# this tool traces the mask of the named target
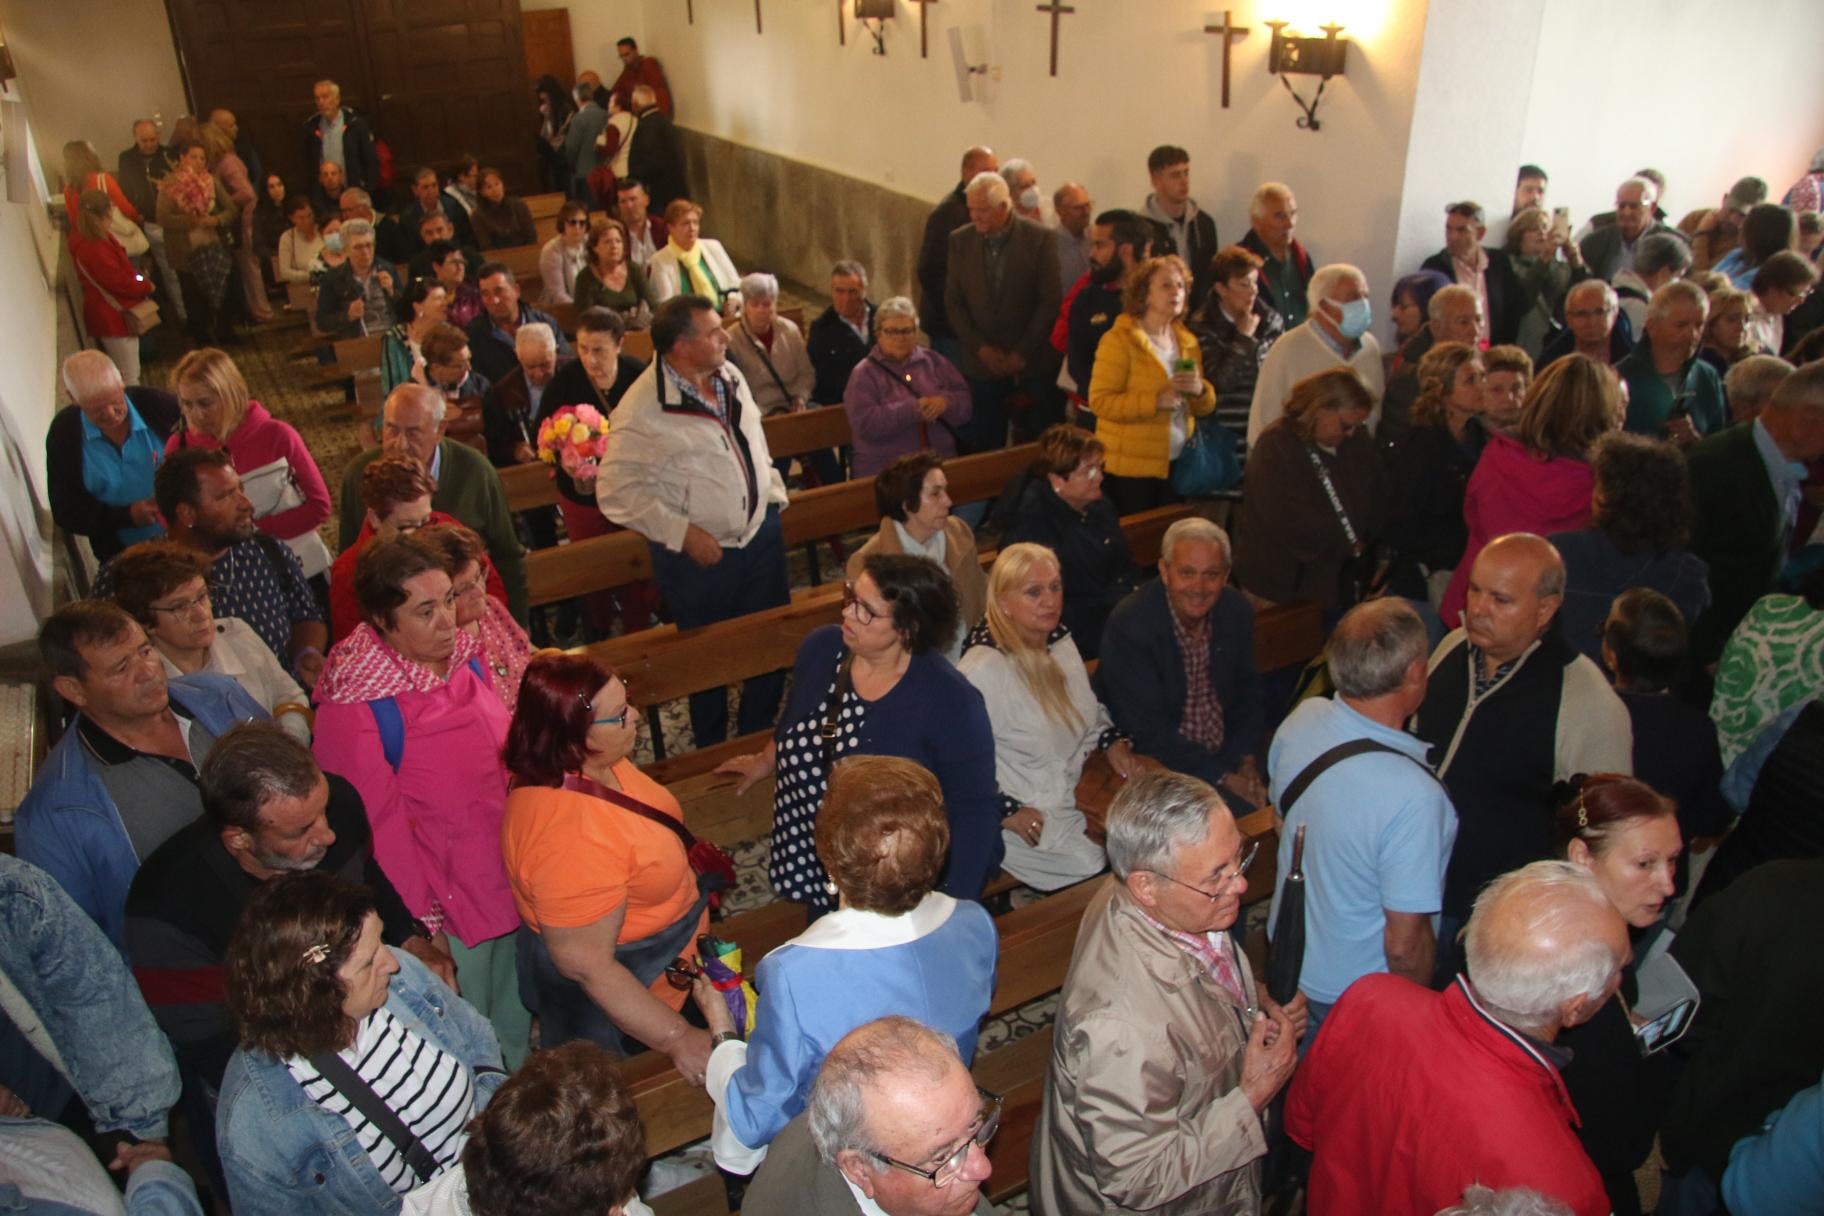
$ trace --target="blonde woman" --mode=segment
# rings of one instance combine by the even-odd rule
[[[988,577],[986,622],[969,633],[958,669],[982,694],[993,730],[996,778],[1002,802],[1003,869],[1040,890],[1054,890],[1093,876],[1107,865],[1102,848],[1087,838],[1085,817],[1074,798],[1085,762],[1104,748],[1114,770],[1125,778],[1154,763],[1135,755],[1128,740],[1117,737],[1109,712],[1096,698],[1084,663],[1068,630],[1060,627],[1064,595],[1059,564],[1050,548],[1019,542],[1002,549]]]
[[[165,446],[168,453],[185,447],[226,448],[253,509],[258,529],[290,546],[321,596],[327,593],[325,574],[332,558],[317,529],[330,517],[330,493],[307,446],[293,426],[273,417],[260,403],[250,398],[247,383],[230,356],[218,348],[206,347],[186,355],[172,372],[171,385],[181,409],[181,423]]]
[[[1098,420],[1097,436],[1107,447],[1103,491],[1121,515],[1133,514],[1178,500],[1168,481],[1171,461],[1177,457],[1197,425],[1195,420],[1212,414],[1216,401],[1214,389],[1201,375],[1202,349],[1185,322],[1192,276],[1181,259],[1170,255],[1144,261],[1132,271],[1122,292],[1123,313],[1098,343],[1089,389],[1089,408]]]
[[[1713,367],[1719,376],[1725,375],[1732,366],[1752,353],[1747,331],[1751,310],[1751,293],[1732,287],[1722,287],[1708,293],[1709,309],[1703,330],[1699,358]]]

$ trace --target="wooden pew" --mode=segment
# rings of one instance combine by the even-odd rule
[[[521,196],[534,220],[555,217],[567,199],[563,192],[551,192],[540,194]]]
[[[499,262],[508,268],[522,288],[522,296],[526,294],[526,284],[536,284],[541,278],[539,263],[541,249],[540,245],[526,245],[491,250],[484,257],[485,261]]]

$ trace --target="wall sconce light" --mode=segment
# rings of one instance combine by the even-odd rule
[[[1305,115],[1296,121],[1300,128],[1316,131],[1321,127],[1315,114],[1329,78],[1344,74],[1348,43],[1340,38],[1343,26],[1335,23],[1320,26],[1326,36],[1319,38],[1285,35],[1286,21],[1267,21],[1272,32],[1268,64],[1270,74],[1276,74]],[[1318,75],[1321,83],[1308,104],[1292,86],[1288,78],[1290,74]]]
[[[874,53],[883,57],[886,53],[884,43],[884,21],[895,17],[895,0],[854,0],[855,16],[873,36],[875,43]],[[875,24],[870,27],[865,24],[871,19]]]

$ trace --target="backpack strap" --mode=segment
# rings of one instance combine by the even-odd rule
[[[402,715],[395,697],[387,697],[367,702],[378,728],[384,757],[392,771],[397,774],[401,766],[404,744],[404,729]]]
[[[1430,775],[1431,771],[1407,754],[1387,745],[1368,738],[1359,738],[1335,746],[1322,753],[1301,770],[1286,787],[1277,805],[1277,809],[1282,818],[1290,813],[1292,807],[1315,780],[1330,768],[1358,755],[1377,753],[1386,753],[1405,757]]]
[[[337,1054],[332,1052],[314,1054],[308,1057],[310,1064],[379,1131],[400,1153],[420,1182],[428,1182],[439,1173],[441,1166],[425,1145],[362,1077]]]

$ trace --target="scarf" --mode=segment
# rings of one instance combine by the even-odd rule
[[[423,665],[405,658],[387,644],[365,621],[331,649],[315,694],[317,702],[342,704],[373,701],[407,692],[429,692],[441,687],[448,681]],[[465,630],[457,629],[455,648],[448,665],[452,676],[481,650],[481,643]]]
[[[159,188],[165,193],[184,211],[199,218],[208,216],[213,210],[216,197],[216,179],[208,172],[198,174],[179,166],[161,180]]]
[[[691,289],[689,293],[703,295],[719,305],[723,289],[709,268],[704,256],[704,248],[701,239],[688,252],[678,246],[674,240],[668,240],[668,247],[678,260],[683,281],[679,284],[681,289]]]

